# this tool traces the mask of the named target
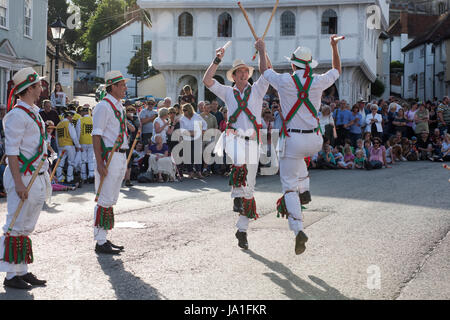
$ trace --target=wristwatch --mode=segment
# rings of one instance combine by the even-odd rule
[[[216,57],[215,58],[213,62],[214,64],[219,65],[220,64],[222,60],[220,58]]]

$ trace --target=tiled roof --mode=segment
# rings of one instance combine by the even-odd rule
[[[400,17],[391,25],[387,31],[389,35],[393,36],[397,36],[403,33],[408,34],[410,38],[414,38],[425,32],[439,17],[438,15],[431,15],[404,13],[402,12]],[[408,22],[404,22],[405,19]],[[403,24],[406,23],[406,26]]]
[[[402,49],[402,52],[409,50],[425,43],[436,43],[446,39],[450,38],[450,12],[446,12],[448,13],[443,14],[431,25],[427,29],[427,30],[420,35],[410,43]]]

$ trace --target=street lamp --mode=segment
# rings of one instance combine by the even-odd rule
[[[55,22],[50,25],[51,30],[53,39],[56,41],[56,51],[55,56],[56,54],[55,61],[55,82],[58,82],[58,77],[59,59],[59,55],[60,45],[63,36],[67,27],[62,21],[60,17],[58,17],[58,18]]]

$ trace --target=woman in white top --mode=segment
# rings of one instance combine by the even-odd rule
[[[66,106],[68,102],[68,100],[67,96],[64,92],[60,83],[58,81],[55,85],[54,91],[52,93],[50,98],[53,106],[57,109],[58,113],[61,113],[62,111]]]
[[[331,109],[330,106],[326,105],[322,105],[321,112],[319,112],[318,116],[320,123],[320,127],[322,131],[324,139],[324,140],[328,140],[330,144],[334,146],[334,141],[337,137],[337,133],[336,131],[334,119],[331,113]]]
[[[155,136],[159,134],[162,138],[162,143],[167,143],[167,132],[169,128],[169,123],[168,119],[169,117],[169,113],[167,108],[161,108],[158,112],[159,116],[155,119],[153,123],[153,127],[152,142],[155,143]]]
[[[371,132],[372,137],[379,137],[381,138],[383,132],[382,125],[382,118],[381,114],[378,114],[378,107],[376,104],[372,104],[370,108],[371,112],[371,113],[366,116],[366,127],[365,132]]]

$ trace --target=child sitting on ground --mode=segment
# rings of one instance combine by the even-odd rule
[[[364,165],[365,159],[364,154],[365,154],[363,149],[358,149],[356,152],[356,156],[354,160],[354,168],[357,169],[364,169]]]
[[[342,146],[336,146],[333,150],[333,155],[337,164],[338,167],[342,169],[346,169],[346,165],[344,161],[344,157],[342,153]]]
[[[348,169],[353,169],[354,163],[354,159],[355,157],[353,153],[352,152],[352,148],[349,146],[351,145],[346,145],[346,147],[344,149],[344,158],[345,168]]]

